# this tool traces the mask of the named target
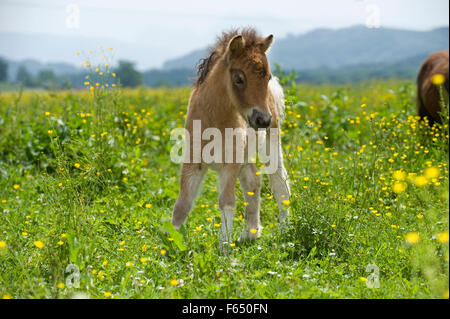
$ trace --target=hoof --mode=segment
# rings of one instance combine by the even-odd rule
[[[225,255],[229,255],[231,248],[228,242],[222,241],[220,241],[219,244],[219,248],[221,253]]]
[[[254,228],[252,232],[252,229],[244,229],[239,240],[239,242],[247,241],[248,240],[254,240],[260,238],[261,236],[262,227],[260,226],[255,233]]]

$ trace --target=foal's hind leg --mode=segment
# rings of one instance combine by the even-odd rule
[[[197,194],[206,171],[206,169],[199,164],[192,164],[184,163],[182,167],[180,182],[180,191],[176,202],[173,211],[172,219],[172,223],[177,230],[179,229],[185,220],[188,214],[191,209],[192,205]]]
[[[257,170],[254,164],[250,163],[242,166],[239,177],[245,200],[248,203],[245,214],[246,225],[242,233],[240,240],[252,239],[259,238],[261,234],[262,227],[260,223],[260,196],[261,180],[260,176],[256,175]]]
[[[283,159],[282,149],[281,144],[281,139],[278,128],[271,128],[277,130],[277,139],[266,138],[266,148],[271,150],[269,152],[274,152],[273,157],[276,162],[276,169],[273,173],[268,175],[270,186],[278,205],[279,213],[279,220],[282,225],[288,215],[289,211],[288,206],[285,201],[289,200],[290,194],[291,194],[289,185],[287,172],[284,166]]]

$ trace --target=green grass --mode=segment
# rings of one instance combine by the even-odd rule
[[[290,86],[286,84],[287,117],[283,127],[283,147],[292,190],[291,211],[286,229],[280,233],[276,204],[265,181],[262,191],[261,217],[264,228],[261,239],[233,246],[229,255],[221,255],[218,244],[220,216],[217,206],[216,173],[209,172],[195,205],[179,235],[167,226],[178,191],[179,166],[170,161],[170,130],[183,126],[190,89],[95,90],[94,95],[87,92],[47,92],[1,93],[0,98],[0,247],[0,296],[15,298],[70,298],[78,295],[96,298],[448,298],[449,276],[448,230],[449,226],[448,124],[430,130],[415,118],[415,87],[413,81],[382,81],[366,82],[350,86]],[[236,240],[244,226],[244,199],[239,188],[233,233]],[[74,263],[79,268],[80,288],[63,286],[72,272],[65,273],[67,265]],[[372,264],[378,268],[380,288],[367,288],[373,274],[366,268]],[[394,187],[406,190],[395,194]]]

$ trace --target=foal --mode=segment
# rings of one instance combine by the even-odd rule
[[[207,58],[203,59],[198,69],[198,78],[190,97],[185,126],[189,136],[193,136],[194,121],[200,120],[202,133],[206,128],[217,128],[224,138],[226,128],[246,130],[249,126],[258,132],[259,137],[263,136],[262,131],[274,130],[276,137],[272,143],[267,137],[262,145],[275,154],[276,167],[269,178],[271,188],[278,205],[280,222],[284,221],[288,214],[287,201],[290,195],[287,173],[283,165],[280,132],[281,121],[284,114],[284,95],[277,78],[272,76],[266,54],[273,41],[273,36],[260,37],[253,28],[237,31],[223,33]],[[261,177],[255,165],[246,157],[243,163],[234,160],[230,162],[223,161],[225,156],[222,148],[221,161],[206,164],[203,159],[196,164],[190,154],[184,161],[181,172],[180,191],[173,210],[172,223],[177,230],[185,220],[192,206],[208,167],[218,172],[220,194],[218,199],[221,216],[220,247],[224,249],[224,244],[232,242],[231,231],[235,206],[235,185],[238,177],[247,203],[245,218],[247,224],[241,236],[241,240],[258,238],[261,234],[260,213],[260,197]],[[195,150],[195,141],[189,139],[185,146]],[[248,149],[248,140],[243,135],[244,149]],[[199,144],[204,148],[205,142]]]

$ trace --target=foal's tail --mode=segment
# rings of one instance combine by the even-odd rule
[[[280,126],[285,117],[285,105],[284,100],[285,102],[283,89],[279,82],[278,78],[274,76],[273,75],[271,79],[269,82],[269,88],[275,100],[277,110],[280,124]]]

